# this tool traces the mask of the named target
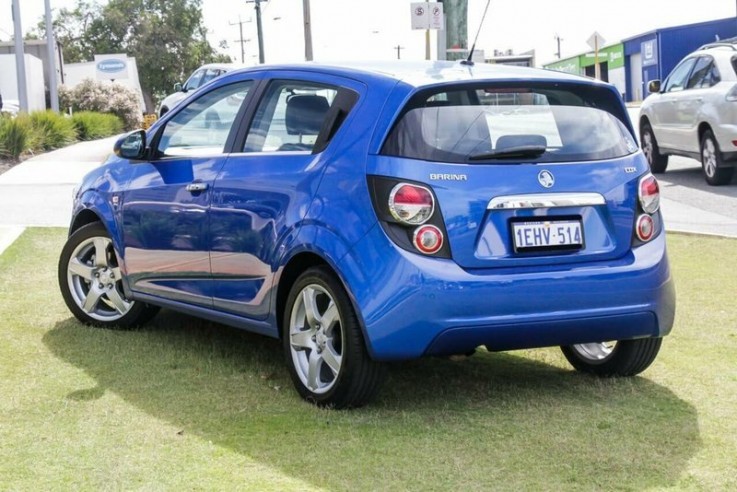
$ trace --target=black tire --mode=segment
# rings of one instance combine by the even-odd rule
[[[599,354],[595,356],[597,346],[603,346],[607,344],[584,344],[560,347],[568,362],[577,370],[603,377],[625,377],[637,375],[649,367],[656,357],[662,344],[662,338],[645,338],[643,339],[617,341],[606,355]]]
[[[69,237],[61,252],[58,268],[58,281],[65,303],[76,318],[86,324],[105,328],[120,329],[129,329],[147,322],[158,312],[159,308],[137,301],[128,301],[123,294],[121,277],[116,256],[108,232],[99,221],[81,227]],[[98,250],[104,251],[104,261],[103,254],[98,254]]]
[[[711,130],[706,130],[702,137],[700,145],[702,169],[706,182],[710,185],[715,186],[719,186],[727,184],[731,181],[734,171],[734,167],[723,167],[722,155],[718,144]]]
[[[313,267],[301,274],[294,283],[287,298],[282,326],[282,337],[286,363],[295,388],[302,398],[316,405],[338,409],[360,407],[371,401],[377,393],[384,378],[385,370],[384,366],[370,358],[355,311],[342,285],[328,267]],[[316,313],[310,322],[308,303],[312,305]],[[313,359],[315,368],[314,377],[309,376]],[[334,368],[336,364],[338,354],[337,372]],[[310,378],[314,387],[310,388]]]
[[[655,174],[660,174],[666,171],[668,163],[668,156],[661,154],[653,131],[649,123],[645,122],[642,124],[640,137],[641,147],[650,167],[651,172]]]

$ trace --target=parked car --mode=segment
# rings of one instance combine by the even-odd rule
[[[724,185],[731,181],[737,161],[737,46],[732,42],[710,43],[685,57],[674,69],[664,82],[655,79],[649,83],[650,94],[643,103],[639,122],[642,147],[653,173],[665,173],[670,155],[686,156],[699,160],[707,183],[711,185]]]
[[[62,294],[71,312],[81,321],[102,327],[126,328],[142,324],[163,307],[281,339],[286,362],[297,392],[308,401],[337,408],[364,405],[375,395],[384,376],[384,362],[436,355],[471,354],[479,346],[495,351],[559,345],[574,368],[601,376],[633,376],[649,367],[673,325],[675,302],[659,205],[659,188],[638,145],[624,104],[613,86],[574,76],[524,68],[438,62],[414,65],[365,65],[352,67],[319,65],[266,66],[227,73],[173,109],[147,131],[134,131],[116,143],[114,158],[86,176],[75,198],[69,237],[61,253],[58,272]]]
[[[159,106],[158,114],[160,118],[187,97],[187,94],[203,86],[215,78],[223,74],[240,67],[240,65],[229,63],[215,63],[213,64],[206,64],[194,71],[184,84],[178,83],[174,85],[174,92],[166,97]]]

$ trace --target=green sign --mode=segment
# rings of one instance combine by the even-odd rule
[[[624,55],[623,44],[619,43],[619,44],[606,47],[599,50],[599,64],[607,62],[609,70],[624,67]],[[581,67],[587,67],[595,64],[595,55],[593,52],[589,52],[580,56],[581,60]]]
[[[544,68],[557,71],[578,75],[582,74],[581,69],[580,57],[579,56],[570,58],[556,62],[544,65]]]

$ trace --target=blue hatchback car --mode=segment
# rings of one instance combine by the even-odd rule
[[[431,62],[412,64],[263,66],[224,74],[196,92],[147,130],[130,133],[115,144],[115,157],[85,177],[75,199],[69,238],[60,256],[59,278],[62,295],[73,314],[84,323],[121,329],[142,324],[163,307],[281,339],[289,371],[299,395],[314,403],[338,408],[364,405],[376,394],[384,374],[383,362],[433,355],[470,354],[479,346],[495,351],[559,345],[574,368],[602,376],[632,376],[650,366],[674,322],[675,300],[659,204],[658,183],[649,170],[620,96],[612,86],[583,78],[534,69]]]

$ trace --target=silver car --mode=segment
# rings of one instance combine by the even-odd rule
[[[213,64],[207,64],[202,66],[195,71],[184,84],[178,83],[174,85],[174,92],[168,96],[161,102],[158,112],[160,118],[180,102],[185,99],[188,93],[199,88],[220,75],[240,67],[242,65],[225,63],[215,63]]]
[[[675,68],[663,83],[655,79],[649,83],[650,96],[642,103],[639,125],[642,147],[653,173],[665,173],[670,155],[680,155],[700,160],[706,181],[711,185],[724,185],[731,181],[737,161],[737,46],[732,42],[720,42],[706,45],[684,58]]]

